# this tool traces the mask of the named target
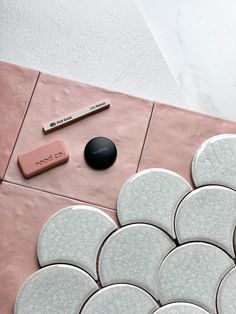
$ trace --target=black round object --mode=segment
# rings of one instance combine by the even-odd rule
[[[110,139],[103,137],[96,137],[89,141],[86,145],[84,152],[84,156],[87,163],[92,168],[101,170],[109,167],[115,162],[117,154],[117,150],[115,145]]]

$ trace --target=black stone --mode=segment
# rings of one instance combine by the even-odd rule
[[[100,170],[105,169],[109,167],[115,162],[117,155],[117,150],[115,145],[110,139],[103,137],[98,137],[91,139],[86,145],[84,152],[84,156],[87,163],[92,168]]]

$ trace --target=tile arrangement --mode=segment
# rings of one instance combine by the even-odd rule
[[[83,205],[74,205],[56,212],[44,225],[38,237],[37,252],[39,263],[43,268],[35,272],[24,284],[19,291],[15,305],[15,314],[38,313],[51,314],[55,313],[72,314],[122,314],[234,314],[236,310],[236,279],[235,252],[236,240],[234,233],[236,222],[236,192],[231,189],[234,182],[234,167],[236,160],[236,135],[220,135],[205,141],[197,151],[192,161],[193,177],[196,189],[192,190],[188,182],[172,171],[161,169],[147,169],[136,174],[127,181],[120,191],[117,203],[117,214],[119,223],[114,221],[107,213],[91,206]],[[212,181],[209,174],[207,164],[211,165]],[[206,181],[208,185],[203,187]]]
[[[61,208],[83,204],[95,206],[110,216],[118,224],[117,211],[117,197],[124,183],[135,173],[150,168],[165,168],[177,173],[192,185],[190,166],[194,154],[198,146],[207,139],[218,134],[236,134],[236,123],[163,104],[131,96],[105,89],[56,77],[0,61],[0,71],[3,75],[4,80],[0,80],[0,110],[7,119],[3,119],[0,130],[3,135],[0,139],[1,152],[0,187],[0,228],[1,232],[0,251],[0,282],[5,282],[0,287],[1,313],[8,314],[12,313],[17,292],[22,284],[39,267],[36,254],[37,240],[44,223]],[[70,157],[69,162],[29,179],[24,178],[17,164],[18,155],[37,145],[43,145],[58,138],[62,139],[69,151]],[[113,140],[117,147],[117,159],[113,166],[99,173],[88,167],[83,157],[83,150],[87,142],[98,135],[105,136]],[[43,124],[50,119],[75,111],[97,101],[109,98],[113,104],[107,111],[46,135],[42,131]],[[176,246],[175,233],[171,234],[174,226],[170,216],[166,221],[160,217],[156,222],[164,232],[168,230]],[[5,108],[11,109],[6,112]]]

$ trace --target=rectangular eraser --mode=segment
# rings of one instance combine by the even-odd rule
[[[58,139],[44,145],[28,151],[18,156],[17,160],[20,168],[24,176],[24,177],[28,178],[38,174],[68,161],[69,155],[66,149],[64,143]]]

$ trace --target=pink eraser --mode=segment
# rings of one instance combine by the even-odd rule
[[[39,147],[30,150],[18,156],[17,160],[21,170],[24,176],[28,178],[45,171],[51,168],[61,164],[67,162],[69,158],[69,155],[66,149],[64,143],[58,139]]]

